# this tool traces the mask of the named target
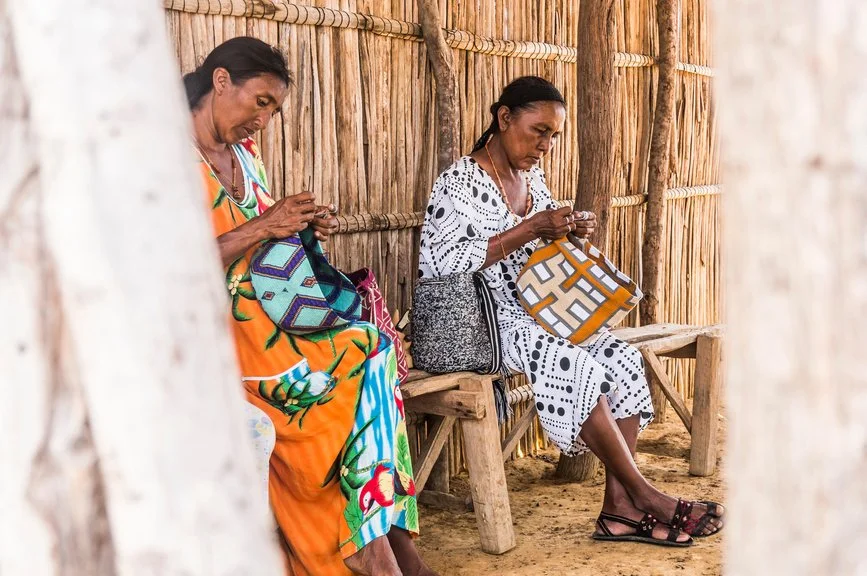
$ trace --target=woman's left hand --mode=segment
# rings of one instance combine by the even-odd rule
[[[597,222],[596,216],[594,213],[587,211],[574,211],[572,214],[573,220],[571,225],[573,234],[580,238],[588,238],[594,232]]]
[[[320,241],[325,242],[335,232],[338,226],[338,222],[336,218],[337,211],[334,205],[317,206],[315,215],[310,225],[314,232],[314,236]]]

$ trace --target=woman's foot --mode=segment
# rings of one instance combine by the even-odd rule
[[[668,542],[684,545],[691,543],[691,539],[689,535],[679,530],[675,530],[676,535],[672,535],[672,528],[661,521],[654,522],[645,518],[646,512],[637,508],[627,497],[614,502],[607,501],[604,505],[597,524],[597,529],[592,536],[596,539],[612,539],[610,537],[633,536],[641,532],[641,525],[654,524],[647,535],[657,543],[664,544]]]
[[[655,493],[636,503],[640,508],[654,515],[662,521],[676,526],[691,536],[700,538],[710,536],[717,533],[723,528],[725,509],[721,504],[705,501],[691,502],[674,498],[654,489]]]
[[[722,505],[711,501],[690,501],[678,499],[671,522],[678,525],[681,529],[695,537],[701,538],[710,536],[720,531],[723,527],[725,510]]]
[[[437,573],[430,569],[423,561],[411,536],[407,531],[397,527],[393,527],[388,534],[388,539],[399,566],[404,576],[438,576]]]
[[[373,540],[350,557],[344,559],[344,564],[355,574],[362,576],[402,576],[402,573],[388,540],[386,537],[380,537]]]

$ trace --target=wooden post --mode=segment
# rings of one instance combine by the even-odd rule
[[[642,326],[660,322],[659,313],[662,261],[662,247],[665,234],[665,192],[669,185],[670,134],[674,123],[676,70],[678,55],[678,0],[657,0],[657,23],[659,38],[659,54],[657,60],[658,79],[656,105],[654,111],[649,162],[649,170],[644,239],[642,250],[642,287],[644,297],[640,304],[640,319]]]
[[[867,236],[867,76],[859,73],[867,56],[863,33],[867,20],[867,4],[859,0],[841,0],[820,3],[813,0],[721,0],[709,4],[714,18],[716,77],[725,187],[725,226],[727,277],[726,387],[729,440],[726,452],[729,518],[726,529],[726,572],[733,576],[771,572],[791,576],[865,574],[867,539],[864,516],[867,505],[867,358]]]
[[[598,216],[598,226],[591,241],[604,250],[607,242],[607,230],[611,200],[611,184],[614,172],[613,155],[614,133],[613,54],[610,30],[612,19],[612,0],[587,0],[581,4],[579,15],[579,38],[577,50],[577,96],[575,110],[580,134],[578,139],[580,165],[575,206],[575,210],[591,210]],[[595,476],[599,462],[592,453],[587,452],[579,457],[560,456],[555,474],[560,479],[572,481],[582,481]]]
[[[642,248],[642,288],[645,295],[639,306],[640,325],[651,325],[659,322],[660,291],[662,284],[663,259],[662,248],[665,235],[665,192],[669,185],[670,147],[670,137],[675,117],[675,98],[676,66],[678,58],[678,0],[657,0],[657,22],[659,41],[657,97],[654,111],[649,158],[649,172],[644,237]],[[665,421],[667,403],[659,382],[653,374],[648,371],[647,376],[656,417],[654,422],[661,425]]]
[[[460,156],[460,139],[457,83],[451,48],[446,44],[439,18],[438,0],[418,0],[419,17],[428,57],[433,69],[436,85],[436,97],[438,136],[437,169],[441,172],[450,166]]]
[[[599,248],[605,249],[611,200],[611,184],[614,171],[614,130],[613,55],[611,34],[612,14],[612,0],[588,0],[582,3],[579,13],[579,30],[577,52],[577,96],[574,108],[579,135],[578,139],[580,164],[575,203],[575,210],[591,210],[598,216],[598,226],[592,240]]]
[[[259,493],[252,448],[244,420],[239,377],[227,328],[225,286],[187,130],[190,121],[166,38],[164,17],[157,2],[132,0],[116,11],[95,0],[0,1],[0,278],[0,300],[8,304],[0,334],[0,437],[0,570],[5,574],[92,576],[167,574],[284,574],[270,513]]]
[[[561,453],[555,471],[555,475],[558,479],[575,482],[580,482],[595,478],[600,463],[597,457],[589,451],[577,456],[568,456]]]
[[[721,383],[722,351],[722,337],[700,335],[697,340],[695,378],[691,433],[690,474],[701,476],[713,475],[716,465],[718,416],[719,408],[719,396]]]
[[[460,390],[475,392],[483,396],[486,409],[485,417],[479,420],[469,419],[460,420],[463,436],[466,462],[480,537],[482,550],[492,554],[501,554],[515,547],[515,538],[500,444],[495,402],[490,378],[480,377],[462,380]]]

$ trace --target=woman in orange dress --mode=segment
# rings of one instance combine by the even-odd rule
[[[371,324],[360,323],[304,336],[291,335],[278,328],[265,313],[254,293],[249,268],[252,255],[264,241],[296,235],[309,227],[319,241],[325,241],[337,223],[329,209],[316,205],[311,193],[293,194],[275,202],[269,195],[264,168],[252,135],[262,129],[282,104],[291,80],[283,54],[255,38],[234,38],[217,47],[184,82],[193,118],[196,148],[219,249],[226,272],[226,288],[235,343],[247,400],[272,420],[277,438],[270,460],[269,481],[270,503],[285,541],[290,571],[296,575],[342,575],[350,573],[388,575],[433,573],[422,562],[410,537],[418,532],[418,514],[393,344]]]

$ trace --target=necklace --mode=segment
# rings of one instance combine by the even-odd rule
[[[242,200],[239,196],[239,188],[236,182],[236,168],[235,155],[231,147],[232,146],[227,146],[230,155],[231,167],[231,181],[228,186],[231,190],[232,197],[238,200]],[[217,167],[211,160],[203,148],[203,147],[197,144],[198,149],[223,186],[226,187],[226,183],[225,177]]]
[[[487,143],[485,143],[485,149],[494,171],[502,198],[509,212],[512,216],[515,224],[517,224],[519,217],[513,209],[509,201],[497,168],[489,151]],[[529,214],[532,207],[532,196],[530,192],[529,182],[527,180],[527,200],[526,204],[525,217]]]

